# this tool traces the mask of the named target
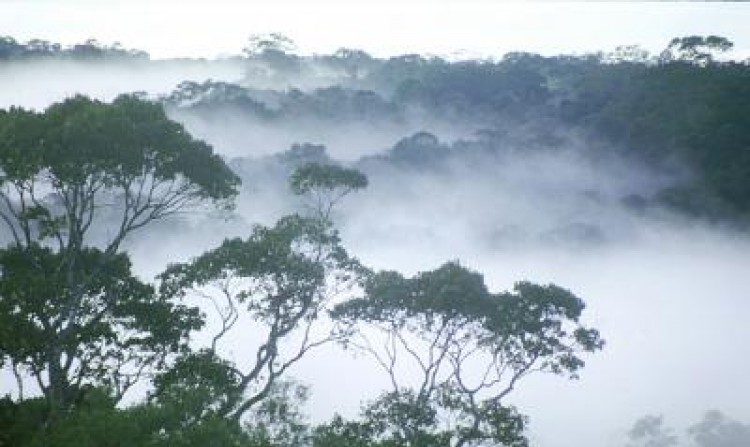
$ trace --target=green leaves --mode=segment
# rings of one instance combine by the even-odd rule
[[[26,248],[12,247],[0,251],[0,353],[31,371],[43,371],[50,366],[45,353],[55,351],[72,360],[64,380],[64,387],[77,387],[83,384],[127,386],[118,375],[124,367],[139,367],[142,362],[154,362],[150,367],[157,368],[164,353],[183,349],[188,333],[200,327],[202,323],[198,310],[173,303],[155,294],[154,289],[132,275],[127,255],[110,256],[97,249],[86,249],[73,258],[66,253],[55,253],[50,249],[34,245]]]
[[[481,275],[451,261],[434,270],[421,272],[408,279],[396,272],[382,272],[370,275],[365,283],[365,297],[347,300],[333,308],[332,316],[352,328],[348,345],[372,358],[389,376],[394,390],[364,414],[364,425],[397,445],[492,445],[527,446],[523,433],[525,418],[503,402],[522,379],[532,373],[544,372],[575,378],[584,363],[580,353],[597,351],[604,346],[598,332],[578,323],[585,303],[569,291],[553,285],[542,286],[527,282],[518,282],[510,292],[493,293],[488,290]],[[442,420],[451,420],[449,429],[440,424]],[[411,376],[404,377],[400,371],[411,370]]]
[[[338,244],[338,236],[327,232],[327,228],[318,221],[297,216],[289,216],[282,219],[273,227],[256,226],[249,238],[243,240],[238,238],[226,240],[217,248],[207,252],[187,264],[172,265],[160,276],[162,280],[161,291],[168,296],[183,295],[192,288],[206,285],[214,281],[235,277],[250,278],[256,281],[238,295],[239,301],[255,306],[260,304],[253,300],[260,296],[269,296],[261,301],[273,300],[274,294],[284,294],[292,299],[303,299],[301,294],[306,295],[324,282],[325,260],[338,263],[348,263],[348,257]],[[256,309],[260,315],[267,315],[270,311],[265,304]],[[322,251],[316,252],[316,247]]]
[[[92,176],[100,176],[103,183],[109,187],[123,187],[135,178],[151,173],[156,180],[171,180],[179,176],[199,189],[202,198],[223,199],[235,195],[238,179],[206,143],[192,138],[179,124],[168,119],[161,105],[144,101],[133,95],[122,95],[109,104],[78,96],[52,106],[39,116],[44,138],[36,149],[40,154],[39,170],[48,169],[60,184],[81,182]]]
[[[116,250],[127,234],[155,220],[196,205],[205,200],[211,200],[224,207],[230,207],[240,180],[209,145],[190,136],[181,125],[168,119],[160,104],[145,101],[134,95],[122,95],[109,104],[79,96],[54,104],[42,113],[15,108],[0,112],[0,212],[3,224],[14,234],[16,244],[30,244],[35,240],[56,239],[61,249],[69,245],[82,245],[92,225],[101,224],[103,204],[121,215],[121,221],[109,223],[118,230],[113,235],[109,249]]]
[[[273,227],[256,226],[248,239],[230,239],[188,263],[172,265],[160,276],[161,282],[160,291],[164,296],[177,297],[193,294],[207,298],[213,302],[221,323],[221,328],[214,338],[209,353],[215,353],[217,342],[233,328],[241,312],[257,324],[255,328],[261,337],[261,341],[254,354],[249,354],[250,366],[244,369],[231,367],[238,378],[237,385],[220,406],[217,414],[239,419],[251,409],[262,404],[286,370],[313,348],[333,340],[329,330],[320,335],[313,330],[314,325],[324,316],[328,301],[332,298],[332,289],[350,287],[356,283],[362,268],[340,245],[337,233],[325,221],[293,215],[283,218]],[[292,349],[281,349],[292,340],[298,346]]]
[[[730,41],[724,37],[714,35],[704,36],[693,35],[672,39],[669,44],[667,50],[672,50],[677,52],[677,56],[679,60],[703,63],[711,63],[714,57],[712,52],[724,52],[729,50],[735,45]]]
[[[350,169],[335,165],[327,165],[316,163],[308,163],[295,170],[290,179],[290,185],[294,194],[307,198],[307,204],[316,218],[324,222],[328,223],[333,208],[342,198],[355,191],[366,187],[368,183],[367,176],[355,169]]]
[[[363,188],[367,186],[367,179],[365,175],[354,169],[349,169],[334,165],[323,165],[316,163],[309,163],[297,169],[293,174],[290,181],[293,192],[299,195],[310,193],[314,190],[332,190],[339,189],[354,190]]]
[[[559,336],[568,336],[560,329],[564,322],[576,323],[585,307],[583,301],[568,291],[554,285],[542,286],[527,282],[518,282],[512,292],[493,294],[487,289],[481,275],[451,261],[432,271],[420,272],[412,278],[406,278],[395,272],[382,272],[372,275],[365,284],[366,298],[348,301],[336,306],[333,312],[334,317],[353,322],[360,320],[399,322],[401,326],[424,317],[424,329],[429,330],[438,322],[453,320],[474,325],[486,333],[486,337],[499,337],[556,331]],[[588,344],[596,345],[596,339]]]
[[[169,357],[186,348],[186,336],[204,323],[197,309],[175,303],[170,297],[156,294],[152,286],[133,276],[128,256],[118,253],[121,243],[130,233],[154,221],[209,200],[229,203],[236,193],[239,180],[205,142],[193,139],[181,125],[168,119],[161,105],[124,94],[109,104],[79,96],[54,104],[42,113],[15,108],[0,112],[0,220],[13,238],[13,244],[0,252],[0,355],[37,380],[53,412],[71,406],[82,385],[105,386],[119,399],[147,371],[159,371]],[[111,239],[94,247],[87,235],[96,227],[107,226]]]

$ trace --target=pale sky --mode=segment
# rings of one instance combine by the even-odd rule
[[[92,0],[0,0],[0,34],[7,34],[22,40],[37,37],[69,44],[93,37],[105,43],[120,41],[124,46],[146,50],[155,58],[182,57],[212,57],[239,52],[251,33],[281,32],[295,39],[301,53],[329,53],[342,46],[364,49],[379,56],[416,52],[442,55],[499,56],[509,51],[523,50],[543,53],[578,53],[612,49],[619,44],[640,44],[653,51],[661,50],[672,37],[693,34],[720,34],[736,42],[735,58],[742,59],[750,55],[750,3],[604,3],[520,2],[435,0],[323,1],[278,0],[242,2],[227,0],[198,1]]]

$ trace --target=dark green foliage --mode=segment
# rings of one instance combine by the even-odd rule
[[[235,194],[239,180],[206,143],[192,138],[181,125],[168,119],[161,105],[143,101],[134,96],[120,96],[109,104],[78,96],[49,107],[44,113],[36,113],[14,108],[0,111],[0,184],[4,205],[3,219],[19,244],[53,236],[61,246],[85,244],[83,238],[101,212],[100,202],[114,196],[123,214],[119,229],[108,250],[115,250],[127,233],[152,221],[208,199],[228,205]],[[42,197],[39,191],[51,187],[50,194]]]
[[[371,429],[366,423],[347,421],[337,415],[330,423],[321,425],[315,428],[312,439],[314,447],[373,447],[382,445],[376,440],[375,440]]]
[[[246,369],[213,360],[214,366],[208,370],[214,375],[219,374],[228,387],[224,398],[216,394],[215,399],[225,399],[217,405],[217,414],[238,419],[266,399],[284,372],[311,349],[331,340],[329,335],[314,339],[308,335],[312,326],[321,316],[330,300],[329,289],[332,284],[342,287],[356,283],[363,270],[357,261],[349,256],[340,244],[338,236],[326,222],[317,219],[289,216],[282,219],[273,227],[256,226],[249,239],[228,239],[220,246],[185,264],[172,265],[162,274],[161,292],[167,296],[182,296],[202,290],[223,294],[227,310],[221,314],[223,328],[214,338],[210,353],[215,351],[217,342],[234,326],[240,309],[256,323],[263,334],[263,340],[254,354],[246,353],[253,363]],[[283,352],[282,345],[299,332],[305,333],[302,343],[290,353]],[[195,361],[203,359],[197,366],[206,365],[207,353],[183,365],[191,368]]]
[[[306,198],[308,206],[316,218],[324,222],[328,222],[333,208],[344,197],[355,191],[365,188],[368,183],[367,177],[358,170],[330,164],[321,164],[312,161],[299,167],[291,174],[290,185],[293,193]]]
[[[674,38],[670,43],[666,51],[670,57],[686,61],[692,61],[704,64],[711,63],[714,58],[712,52],[724,52],[729,50],[735,45],[730,41],[723,37],[712,35],[706,37],[693,35],[679,38]]]
[[[450,447],[451,434],[449,430],[441,430],[436,409],[425,402],[417,399],[412,392],[395,392],[384,394],[378,399],[370,403],[362,410],[362,421],[345,421],[338,416],[330,423],[315,428],[313,447],[335,447],[349,445],[366,447],[391,447],[402,446],[425,447]]]
[[[339,86],[321,87],[308,92],[293,88],[283,92],[275,91],[261,91],[250,89],[234,84],[209,80],[202,83],[186,81],[179,84],[176,90],[163,99],[167,105],[179,108],[182,113],[189,113],[207,120],[215,120],[218,114],[242,112],[252,118],[268,124],[283,124],[293,120],[306,119],[337,123],[356,122],[373,119],[397,122],[402,118],[402,111],[397,104],[386,100],[374,92],[368,90],[343,88]]]
[[[231,363],[220,358],[211,350],[202,350],[197,352],[187,354],[178,359],[170,369],[159,375],[154,380],[154,390],[152,394],[154,401],[163,406],[170,406],[172,410],[180,413],[180,419],[184,425],[194,424],[215,417],[219,417],[218,410],[229,401],[238,398],[242,391],[239,386],[240,377]]]
[[[451,153],[452,148],[440,142],[436,136],[427,132],[419,132],[411,136],[404,138],[397,142],[391,150],[385,155],[380,158],[385,159],[392,163],[401,164],[420,167],[427,166],[435,162],[444,161]]]
[[[578,323],[585,305],[580,299],[568,291],[553,285],[542,286],[526,282],[517,283],[512,292],[493,294],[487,288],[481,275],[454,263],[407,278],[396,272],[380,272],[369,277],[365,285],[366,297],[347,301],[335,307],[332,316],[353,326],[354,335],[345,341],[348,345],[369,355],[387,372],[394,390],[364,412],[365,421],[376,424],[375,432],[399,445],[443,445],[447,446],[492,445],[525,446],[524,418],[503,402],[522,379],[532,373],[549,373],[576,378],[584,362],[580,354],[600,350],[603,344],[598,332]],[[373,327],[386,337],[385,349],[379,349],[370,339]],[[399,373],[406,366],[419,373],[419,380],[407,382]],[[473,368],[485,372],[476,377],[467,372]],[[449,428],[443,426],[445,420],[451,420]]]
[[[680,191],[666,192],[663,200],[699,215],[728,216],[742,215],[750,211],[750,157],[747,149],[750,145],[750,120],[750,68],[739,64],[714,64],[703,67],[678,62],[656,66],[630,65],[596,66],[582,73],[572,88],[575,96],[562,104],[564,117],[568,122],[591,128],[618,145],[628,154],[665,165],[681,163],[692,169],[695,178]]]
[[[70,411],[59,417],[54,424],[50,424],[46,411],[46,403],[39,399],[30,399],[17,403],[7,399],[0,401],[0,447],[42,447],[46,446],[69,447],[200,447],[206,446],[229,447],[263,447],[271,445],[254,441],[252,434],[236,423],[225,419],[213,417],[186,423],[183,417],[185,404],[176,402],[138,405],[124,409],[114,407],[114,400],[102,389],[90,389]]]
[[[109,256],[97,249],[86,248],[72,259],[63,253],[34,245],[25,248],[13,247],[0,251],[0,352],[14,364],[31,373],[59,369],[65,376],[61,383],[45,382],[43,377],[37,377],[46,395],[71,403],[85,386],[107,386],[113,388],[119,398],[133,383],[142,368],[158,368],[165,355],[183,349],[187,334],[203,325],[197,309],[176,304],[156,295],[152,287],[139,281],[130,273],[130,262],[124,254]],[[66,360],[50,359],[53,352]],[[68,265],[73,259],[76,264],[74,269]]]
[[[349,51],[308,59],[295,55],[296,70],[312,69],[321,65],[334,71],[345,70],[346,76],[329,80],[332,85],[307,91],[259,92],[234,85],[225,95],[212,94],[223,90],[206,85],[185,110],[219,110],[222,103],[231,104],[241,96],[254,116],[277,123],[302,122],[311,118],[328,122],[386,120],[392,122],[407,121],[411,110],[422,110],[426,116],[464,123],[493,132],[520,128],[529,141],[523,146],[534,147],[533,136],[551,148],[565,146],[565,139],[554,133],[559,129],[573,129],[576,135],[583,135],[594,156],[607,157],[601,152],[613,150],[671,172],[687,168],[691,177],[648,199],[698,217],[746,222],[750,206],[748,134],[750,69],[746,63],[717,62],[716,54],[730,50],[734,44],[721,36],[689,36],[673,39],[659,59],[634,46],[621,47],[612,54],[546,57],[527,53],[508,53],[500,62],[476,61],[453,62],[411,54],[382,60]],[[417,150],[388,154],[395,161],[436,157],[443,151]]]
[[[286,216],[271,227],[256,225],[248,237],[231,239],[187,263],[171,265],[161,276],[158,290],[134,276],[121,244],[128,235],[152,222],[209,201],[230,208],[240,180],[208,144],[191,137],[180,124],[168,120],[162,105],[124,94],[108,104],[77,95],[42,112],[14,108],[0,111],[0,216],[12,240],[0,253],[0,364],[37,381],[43,397],[0,400],[0,446],[289,447],[400,447],[525,446],[526,418],[505,401],[521,379],[536,371],[576,378],[583,365],[582,353],[597,351],[604,345],[597,331],[580,323],[584,302],[564,288],[520,282],[510,292],[489,292],[481,275],[452,262],[409,279],[396,272],[372,273],[346,252],[331,222],[331,209],[341,198],[368,185],[367,177],[358,170],[331,164],[321,146],[298,145],[280,158],[295,170],[289,183],[294,193],[311,202],[312,217]],[[265,69],[269,78],[278,81],[298,77],[310,59],[345,75],[344,86],[328,86],[307,91],[265,92],[223,82],[183,83],[164,103],[194,112],[240,111],[269,123],[310,118],[335,122],[377,119],[398,124],[413,107],[441,118],[472,118],[491,128],[476,139],[447,146],[425,131],[400,141],[384,159],[426,165],[447,158],[450,152],[491,150],[501,138],[497,122],[521,123],[537,113],[605,134],[614,141],[634,134],[620,115],[638,110],[619,95],[635,93],[621,73],[649,75],[651,68],[625,64],[608,67],[590,59],[548,59],[527,55],[510,56],[501,62],[452,62],[412,55],[380,60],[358,51],[344,50],[333,56],[306,58],[289,53],[292,43],[281,35],[254,38],[247,50],[248,71]],[[358,421],[339,418],[312,430],[297,409],[305,390],[283,379],[288,370],[313,348],[334,341],[372,353],[389,375],[394,388],[365,406]],[[40,40],[23,44],[0,38],[0,59],[69,53],[88,60],[132,53],[90,41],[67,50]],[[687,126],[713,122],[718,92],[701,92],[696,101],[710,105],[654,129],[636,120],[644,147]],[[417,383],[404,383],[393,366],[400,359],[381,357],[358,339],[369,328],[377,328],[422,374]],[[198,309],[179,304],[185,296],[210,298],[221,323],[209,346],[187,348],[188,337],[205,323]],[[219,342],[242,319],[242,329],[258,332],[260,344],[234,362],[220,356]],[[710,190],[709,196],[732,197],[744,184],[732,181],[744,169],[719,165],[725,190]],[[124,408],[122,395],[143,377],[153,385],[146,400]],[[714,143],[731,158],[742,132],[731,124]],[[488,369],[479,383],[466,373],[468,362]],[[671,71],[713,70],[714,66],[666,64]],[[692,45],[723,46],[710,38]],[[96,229],[106,228],[107,241],[93,235]],[[544,133],[542,146],[556,144]],[[668,138],[675,153],[684,147]],[[576,82],[591,74],[591,84]],[[339,301],[332,291],[347,292]]]
[[[360,420],[347,421],[337,415],[331,422],[316,427],[312,438],[314,447],[401,447],[405,446],[418,447],[450,447],[463,444],[472,445],[470,439],[479,440],[485,445],[495,445],[509,447],[528,447],[528,442],[523,434],[526,419],[510,407],[484,405],[480,410],[484,418],[481,426],[473,431],[447,423],[439,417],[447,410],[454,410],[462,404],[457,400],[452,401],[444,395],[428,400],[419,397],[411,391],[386,393],[364,407]]]
[[[398,102],[413,103],[448,116],[480,118],[483,113],[495,117],[501,114],[507,118],[515,117],[519,112],[528,111],[544,103],[550,96],[544,75],[516,64],[501,64],[478,62],[461,62],[459,63],[441,65],[432,70],[423,72],[420,77],[404,81],[397,90],[396,97]]]
[[[323,165],[315,163],[309,163],[297,169],[293,174],[291,178],[291,186],[294,193],[300,195],[309,193],[317,189],[332,190],[339,188],[349,191],[363,188],[367,186],[367,179],[365,175],[358,171],[334,165]]]
[[[0,217],[12,243],[0,252],[0,306],[3,325],[0,331],[0,356],[11,365],[15,373],[33,377],[46,398],[55,419],[60,418],[88,386],[106,386],[117,400],[147,372],[158,371],[171,355],[183,349],[188,333],[202,326],[198,311],[156,294],[152,287],[132,276],[129,258],[120,252],[121,243],[135,230],[208,200],[230,206],[239,180],[205,142],[193,139],[182,126],[166,118],[162,105],[125,95],[108,104],[78,96],[53,105],[42,113],[15,108],[0,111]],[[103,241],[91,234],[106,225],[109,238]]]
[[[420,273],[412,278],[405,278],[396,272],[381,272],[371,277],[366,284],[366,298],[351,300],[337,306],[332,315],[349,321],[384,322],[402,328],[412,328],[417,331],[430,332],[448,324],[456,324],[471,332],[473,338],[481,344],[501,343],[492,349],[505,350],[510,357],[543,356],[545,365],[557,372],[575,373],[583,363],[573,355],[575,349],[593,351],[601,348],[602,344],[597,331],[579,326],[566,330],[566,324],[578,322],[584,308],[583,301],[568,291],[554,285],[542,286],[527,282],[516,283],[513,292],[493,294],[488,291],[480,274],[469,270],[455,263],[448,263],[435,270]]]
[[[147,173],[152,175],[155,181],[175,180],[183,177],[200,198],[217,200],[232,197],[239,181],[209,145],[190,136],[181,125],[167,118],[161,105],[141,100],[136,96],[117,97],[110,105],[79,96],[52,106],[40,117],[44,133],[39,145],[25,148],[24,157],[31,151],[39,153],[37,170],[49,169],[60,183],[80,181],[92,176],[100,176],[103,187],[124,187]],[[3,166],[16,160],[2,159]]]
[[[207,80],[202,83],[191,81],[182,81],[173,92],[163,99],[167,105],[188,108],[194,113],[215,112],[217,107],[226,108],[226,112],[243,112],[263,120],[276,119],[278,114],[259,101],[254,98],[250,91],[237,85],[218,81]]]

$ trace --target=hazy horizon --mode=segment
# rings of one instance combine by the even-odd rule
[[[435,2],[416,1],[352,2],[329,0],[314,3],[291,0],[268,2],[221,0],[208,3],[136,0],[132,1],[52,0],[4,0],[0,5],[0,30],[21,40],[40,38],[71,44],[93,37],[105,43],[119,41],[126,47],[146,50],[155,58],[198,57],[212,58],[240,53],[250,35],[279,32],[295,39],[300,54],[331,53],[341,47],[362,49],[380,57],[414,53],[454,57],[499,57],[510,51],[537,52],[544,55],[582,53],[611,50],[620,45],[638,44],[653,52],[660,52],[673,36],[718,33],[736,42],[735,54],[740,60],[750,56],[750,8],[744,3],[659,2],[512,2],[443,0]]]

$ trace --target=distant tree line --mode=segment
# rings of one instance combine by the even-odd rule
[[[258,41],[246,54],[251,67],[245,85],[208,81],[204,83],[186,82],[165,100],[182,111],[208,117],[228,109],[246,112],[249,118],[278,123],[292,123],[300,119],[312,119],[330,123],[380,120],[392,122],[404,122],[411,110],[420,109],[430,117],[471,124],[495,136],[519,127],[550,147],[562,144],[570,129],[587,138],[593,151],[613,151],[666,169],[685,168],[690,172],[690,181],[663,190],[649,199],[700,218],[747,223],[750,209],[750,64],[721,58],[734,44],[721,36],[689,36],[673,39],[660,54],[652,55],[638,46],[622,46],[609,53],[548,57],[527,53],[509,53],[499,60],[448,61],[440,58],[409,55],[380,59],[352,50],[342,50],[332,55],[299,56],[290,52],[287,40],[275,45],[273,38]],[[292,85],[317,70],[340,74],[327,80],[331,84],[310,89],[260,90],[250,87],[266,76],[283,85]]]
[[[95,39],[89,39],[81,43],[65,46],[61,44],[41,39],[31,39],[25,42],[21,42],[10,36],[0,36],[0,60],[34,59],[39,58],[56,58],[82,60],[125,59],[135,59],[146,60],[150,58],[147,52],[139,50],[123,48],[119,42],[108,45],[99,42]]]

